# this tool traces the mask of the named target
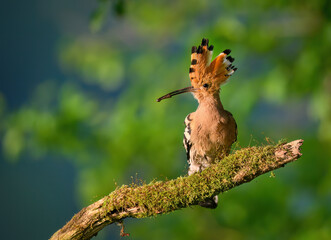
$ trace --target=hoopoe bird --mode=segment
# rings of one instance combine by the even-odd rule
[[[187,115],[185,119],[185,127],[183,143],[187,154],[187,158],[189,165],[188,176],[203,170],[230,153],[231,146],[237,139],[237,126],[235,120],[230,112],[225,110],[220,99],[220,88],[237,69],[231,63],[235,60],[229,55],[232,50],[226,49],[221,53],[211,62],[213,49],[213,45],[208,46],[208,39],[203,38],[200,47],[192,46],[191,63],[189,70],[189,75],[191,83],[190,87],[185,88],[171,92],[157,99],[158,102],[164,99],[186,92],[192,92],[199,104],[197,110]],[[198,204],[201,206],[209,208],[216,208],[218,203],[218,195]]]

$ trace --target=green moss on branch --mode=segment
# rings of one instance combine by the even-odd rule
[[[127,217],[142,218],[170,212],[193,205],[197,205],[199,202],[251,180],[260,175],[283,166],[287,163],[298,159],[301,155],[299,148],[302,144],[304,140],[297,140],[287,144],[283,143],[274,146],[252,147],[239,150],[223,159],[202,172],[168,181],[160,181],[154,182],[141,186],[122,186],[95,203],[83,209],[69,222],[61,229],[53,235],[51,239],[89,239],[93,236],[105,226],[114,222],[118,222]]]

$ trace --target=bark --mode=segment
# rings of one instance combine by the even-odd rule
[[[290,162],[297,160],[302,155],[299,150],[304,140],[297,140],[289,143],[283,143],[272,146],[256,147],[252,147],[239,150],[223,159],[200,173],[167,181],[160,181],[154,182],[140,186],[122,186],[96,202],[84,208],[78,213],[62,228],[55,233],[50,239],[89,239],[96,235],[100,230],[109,224],[117,222],[121,223],[126,217],[141,218],[167,213],[197,204],[202,201],[215,195],[252,180],[258,176],[281,167]]]

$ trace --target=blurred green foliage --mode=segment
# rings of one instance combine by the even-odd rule
[[[11,112],[5,109],[5,100],[0,96],[0,123],[3,140],[3,149],[9,161],[16,161],[28,154],[37,159],[48,154],[57,154],[73,162],[78,171],[77,188],[78,199],[85,205],[112,191],[116,184],[129,183],[138,179],[146,180],[172,178],[185,174],[186,162],[182,146],[183,122],[186,115],[195,110],[197,104],[190,95],[181,96],[159,103],[154,100],[170,91],[189,85],[188,72],[191,46],[199,44],[202,37],[207,37],[214,46],[215,55],[227,48],[232,49],[238,71],[222,89],[221,98],[226,109],[232,112],[238,123],[240,147],[259,144],[265,136],[272,138],[305,139],[302,160],[275,173],[277,178],[262,176],[252,183],[240,187],[222,195],[220,199],[220,206],[214,211],[199,208],[187,209],[160,217],[129,222],[127,229],[135,239],[265,239],[331,239],[331,153],[330,148],[331,138],[331,4],[328,0],[304,1],[227,1],[123,1],[98,0],[99,6],[92,14],[90,26],[92,33],[59,43],[59,62],[68,79],[63,85],[54,80],[46,81],[38,86],[30,100],[19,109]]]

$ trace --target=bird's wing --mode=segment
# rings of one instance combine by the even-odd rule
[[[186,151],[187,159],[189,162],[190,158],[190,153],[192,145],[191,138],[191,123],[193,119],[192,116],[193,115],[191,112],[190,115],[189,113],[185,119],[184,123],[186,127],[185,128],[183,142],[184,147]]]
[[[229,115],[231,119],[232,123],[233,121],[234,128],[235,132],[234,130],[234,135],[232,144],[237,141],[238,131],[237,124],[232,114],[233,113],[231,113],[227,111],[226,111]]]

